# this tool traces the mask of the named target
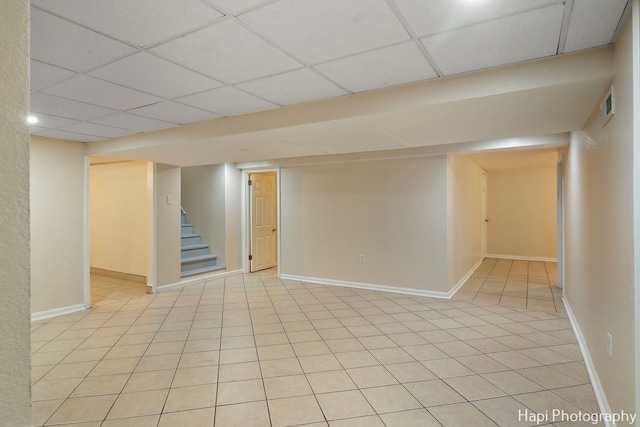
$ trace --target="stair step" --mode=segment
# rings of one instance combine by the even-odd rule
[[[186,264],[204,261],[214,260],[218,259],[216,255],[199,255],[201,256],[196,256],[185,258],[181,260],[181,264]]]
[[[218,256],[212,255],[199,255],[181,259],[181,272],[184,272],[217,266],[216,260]]]
[[[209,246],[205,244],[194,244],[196,245],[181,246],[181,259],[190,258],[196,256],[209,255]]]
[[[196,233],[192,233],[190,234],[185,234],[181,236],[181,247],[190,246],[197,244],[201,244],[201,235]]]
[[[191,270],[189,270],[181,272],[181,277],[185,277],[194,275],[201,274],[213,271],[226,269],[225,268],[224,266],[216,266],[218,265],[214,266],[207,267]]]
[[[200,237],[201,237],[201,234],[195,233],[189,233],[191,234],[186,234],[180,236],[183,238]]]
[[[185,223],[181,224],[181,235],[187,235],[194,234],[193,231],[193,224],[190,224]]]

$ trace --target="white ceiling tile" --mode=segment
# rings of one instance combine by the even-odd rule
[[[44,9],[65,17],[75,22],[127,43],[139,46],[146,46],[172,37],[207,24],[221,16],[219,13],[199,0],[122,0],[94,1],[87,5],[87,0],[32,0],[32,3]]]
[[[229,19],[225,21],[175,40],[166,43],[152,49],[154,53],[207,75],[226,83],[236,83],[274,74],[302,67],[300,63],[252,33],[233,20]]]
[[[138,132],[145,132],[174,127],[175,124],[150,118],[138,116],[124,112],[121,112],[106,116],[93,120],[92,122]]]
[[[31,58],[73,71],[84,72],[134,52],[134,48],[42,11],[31,7]]]
[[[624,10],[627,0],[574,0],[574,3],[566,40],[564,52],[570,52],[609,44],[613,36],[621,16]]]
[[[238,87],[251,93],[281,105],[290,105],[338,96],[346,95],[349,92],[346,92],[308,68],[297,70],[238,85]]]
[[[33,93],[30,98],[30,108],[31,112],[49,114],[62,117],[70,118],[78,120],[89,120],[115,112],[113,110],[88,104],[41,93]]]
[[[245,10],[256,6],[262,3],[265,3],[265,0],[204,0],[208,3],[213,5],[225,13],[235,15]]]
[[[269,40],[295,56],[309,63],[314,64],[408,40],[409,36],[400,22],[384,0],[282,0],[243,15],[239,18]]]
[[[80,122],[80,121],[72,119],[45,114],[40,113],[38,114],[34,114],[38,119],[37,125],[41,127],[48,128],[57,128],[74,124]]]
[[[244,114],[276,108],[278,106],[268,102],[230,86],[225,87],[177,99],[179,102],[219,114],[223,116],[231,116]]]
[[[329,78],[349,90],[355,92],[359,92],[429,79],[437,77],[437,75],[415,43],[411,41],[405,43],[318,65],[315,67]]]
[[[165,121],[177,124],[186,124],[209,120],[221,117],[220,115],[206,111],[190,106],[171,101],[162,101],[162,102],[130,110],[129,113]]]
[[[86,122],[80,123],[64,127],[58,130],[101,137],[112,138],[132,134],[132,131],[123,129]]]
[[[96,136],[86,135],[76,133],[57,130],[51,130],[39,134],[39,136],[73,141],[86,142],[91,142],[100,141],[106,138]]]
[[[51,86],[71,77],[75,75],[75,72],[67,70],[54,66],[37,61],[31,59],[30,70],[30,91],[36,91]]]
[[[425,46],[438,66],[445,75],[449,75],[492,67],[554,55],[557,49],[563,14],[564,5],[554,5],[545,8],[467,27],[457,30],[422,39]]]
[[[140,52],[133,55],[102,67],[89,73],[91,75],[115,83],[166,98],[174,98],[218,87],[222,84],[210,78],[206,77],[175,64],[145,52]]]
[[[418,37],[430,36],[445,31],[524,11],[542,7],[549,5],[554,0],[502,0],[480,1],[456,0],[394,0],[405,19]],[[556,4],[563,2],[556,0]]]
[[[158,102],[162,99],[138,91],[107,82],[85,75],[80,75],[43,91],[45,93],[118,110],[125,110]]]

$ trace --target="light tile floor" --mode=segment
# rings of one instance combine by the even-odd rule
[[[519,263],[488,259],[452,301],[413,296],[279,280],[274,271],[215,280],[171,292],[142,296],[105,305],[90,310],[32,324],[33,425],[116,426],[336,426],[523,426],[536,425],[536,421],[520,420],[517,413],[542,414],[555,408],[571,413],[599,411],[583,359],[566,315],[556,298],[536,309],[505,306],[500,299],[482,298],[484,285],[497,283]],[[523,298],[528,301],[535,299],[539,275],[529,274],[534,284]],[[538,263],[530,263],[526,271],[539,272]],[[573,423],[542,423],[537,425],[569,426]]]
[[[90,279],[90,290],[92,307],[97,307],[102,305],[136,297],[146,294],[147,287],[146,284],[97,274],[91,274]]]

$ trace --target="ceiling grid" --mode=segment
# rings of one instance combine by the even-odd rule
[[[467,0],[247,0],[113,0],[106,2],[87,2],[83,0],[32,0],[31,81],[31,112],[41,115],[40,123],[31,127],[32,134],[87,142],[91,142],[343,96],[563,54],[611,44],[628,0],[488,0],[472,3]],[[349,131],[358,138],[385,139],[387,134],[369,128]],[[389,137],[393,147],[400,140]]]

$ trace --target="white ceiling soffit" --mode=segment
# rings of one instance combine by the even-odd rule
[[[243,162],[300,156],[396,149],[400,147],[418,147],[515,137],[525,135],[545,135],[581,129],[612,79],[612,48],[605,48],[564,56],[517,64],[489,70],[433,80],[345,97],[341,97],[246,115],[226,118],[144,134],[93,143],[89,146],[89,154],[165,162],[181,166],[229,162]]]
[[[33,132],[88,142],[153,131],[164,127],[224,118],[343,96],[442,77],[611,44],[625,10],[628,0],[490,0],[472,3],[466,0],[187,0],[117,0],[90,2],[83,0],[31,0],[32,112],[52,116],[33,127]]]
[[[546,149],[522,149],[500,150],[487,151],[479,153],[468,154],[468,157],[486,171],[492,171],[520,169],[537,168],[555,168],[558,162],[559,157],[558,148]]]

